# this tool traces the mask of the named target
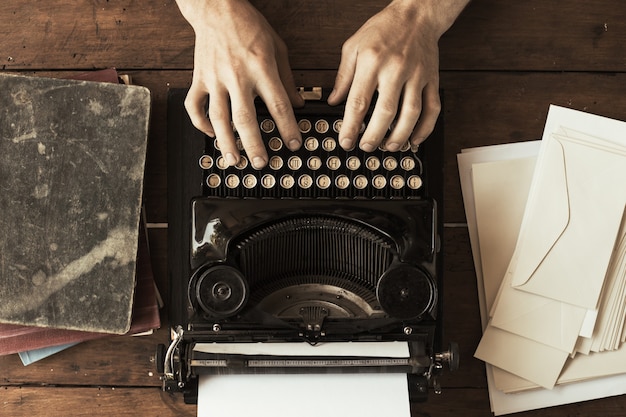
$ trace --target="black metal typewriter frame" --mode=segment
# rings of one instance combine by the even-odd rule
[[[187,89],[174,89],[169,91],[168,104],[168,269],[170,287],[169,322],[174,326],[181,325],[182,343],[180,348],[186,350],[185,355],[191,358],[194,342],[207,340],[228,342],[233,340],[227,329],[221,329],[217,335],[211,323],[194,323],[193,330],[189,332],[187,307],[183,301],[187,298],[186,286],[180,284],[182,279],[185,283],[193,272],[190,257],[192,200],[200,194],[204,183],[204,174],[197,162],[205,149],[205,135],[193,127],[183,105]],[[441,371],[441,364],[434,359],[435,352],[441,352],[443,303],[440,296],[430,318],[396,323],[392,328],[360,334],[356,340],[403,340],[409,342],[425,337],[433,341],[432,352],[427,352],[432,362],[430,368],[418,373],[408,374],[411,386],[417,386],[418,390],[410,390],[412,400],[424,400],[427,394],[423,387],[433,383],[426,378]],[[423,175],[429,179],[425,183],[425,194],[435,202],[434,226],[436,231],[432,257],[438,294],[442,295],[443,283],[442,275],[443,257],[440,249],[442,232],[443,196],[443,125],[441,115],[434,132],[422,147],[426,162]],[[184,391],[186,402],[193,403],[197,401],[197,374],[182,363],[180,372],[186,374],[187,382],[173,381],[164,385],[164,389]],[[278,328],[272,330],[265,328],[260,332],[250,328],[249,341],[302,341],[302,334],[289,330]],[[340,331],[324,336],[323,341],[341,341],[343,337]],[[386,204],[380,200],[349,202],[357,205],[371,203]],[[418,204],[421,202],[408,200],[404,204]],[[331,200],[325,200],[323,204],[332,204]],[[405,330],[412,329],[410,333]]]

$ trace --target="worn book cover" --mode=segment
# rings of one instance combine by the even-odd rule
[[[68,80],[0,74],[0,322],[35,326],[120,334],[127,332],[130,328],[135,276],[139,223],[150,108],[150,92],[144,87],[87,81]]]

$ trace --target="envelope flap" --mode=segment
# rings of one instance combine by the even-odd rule
[[[543,172],[539,178],[535,178],[534,183],[531,189],[515,251],[506,274],[511,274],[511,286],[522,286],[527,282],[549,252],[565,229],[570,219],[570,211],[564,152],[562,145],[557,141],[548,141],[545,145],[544,152],[537,164],[537,169]]]

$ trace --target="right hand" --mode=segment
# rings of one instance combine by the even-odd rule
[[[287,147],[292,150],[297,150],[303,141],[294,116],[293,108],[305,104],[297,92],[288,59],[287,48],[263,16],[246,0],[177,0],[181,13],[194,29],[196,37],[192,84],[185,101],[185,106],[194,126],[209,136],[216,137],[221,151],[229,165],[235,165],[240,157],[231,123],[231,118],[253,167],[259,169],[267,164],[268,158],[257,121],[254,100],[257,95],[264,101]],[[209,99],[208,116],[205,109]]]

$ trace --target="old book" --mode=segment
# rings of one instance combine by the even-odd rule
[[[135,277],[139,223],[150,108],[150,93],[146,88],[99,82],[68,80],[0,74],[0,281],[0,322],[54,328],[121,334],[130,329]]]

